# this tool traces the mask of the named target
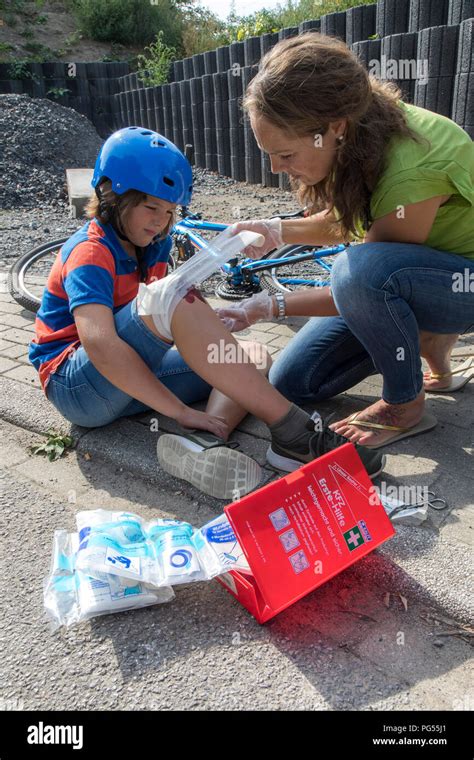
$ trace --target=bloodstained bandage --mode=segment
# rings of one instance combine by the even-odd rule
[[[230,228],[228,228],[210,243],[204,243],[202,249],[175,271],[163,278],[147,285],[140,283],[137,298],[137,311],[139,315],[151,315],[159,334],[171,342],[173,338],[171,331],[171,321],[177,305],[181,299],[185,298],[187,302],[193,303],[195,297],[206,303],[204,299],[195,286],[203,281],[216,271],[227,261],[232,258],[249,245],[263,245],[264,237],[257,233],[245,230],[232,236]]]

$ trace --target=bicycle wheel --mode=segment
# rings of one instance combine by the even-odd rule
[[[68,238],[62,239],[45,243],[24,254],[13,264],[8,275],[8,289],[14,300],[26,309],[35,313],[39,310],[43,290],[46,285],[49,274],[58,252],[61,247]]]
[[[59,240],[47,242],[23,255],[13,264],[8,275],[8,287],[10,294],[17,303],[27,310],[36,313],[39,309],[43,292],[56,257],[61,247],[69,238],[65,237]],[[168,266],[170,271],[175,270],[176,262],[170,254]]]
[[[267,271],[263,271],[260,277],[260,285],[271,293],[280,292],[291,292],[296,290],[329,285],[330,280],[332,263],[338,254],[328,256],[324,256],[319,260],[312,258],[295,262],[289,262],[286,266],[270,267]],[[309,253],[315,250],[314,246],[288,244],[273,252],[269,258],[274,259],[285,259],[298,254]]]

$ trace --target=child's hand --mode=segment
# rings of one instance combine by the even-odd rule
[[[186,406],[181,413],[176,419],[181,426],[187,428],[195,428],[208,431],[221,438],[227,439],[229,433],[228,429],[228,425],[224,418],[208,414]]]

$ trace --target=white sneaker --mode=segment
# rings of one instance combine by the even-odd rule
[[[222,444],[214,443],[207,448],[192,441],[184,436],[163,433],[157,441],[157,454],[160,465],[169,474],[187,481],[206,494],[222,499],[237,500],[257,487],[262,478],[262,471],[257,462],[241,452]]]

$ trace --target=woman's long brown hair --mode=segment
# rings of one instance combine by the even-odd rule
[[[277,43],[261,60],[257,74],[249,85],[243,99],[243,107],[249,115],[262,116],[275,126],[295,137],[325,135],[331,122],[347,118],[347,126],[342,144],[337,147],[334,165],[330,175],[315,185],[306,185],[296,179],[290,182],[301,204],[310,207],[311,213],[336,208],[341,234],[358,236],[357,225],[361,223],[366,231],[371,225],[370,198],[386,166],[386,150],[391,138],[398,136],[421,142],[423,138],[408,127],[400,102],[401,90],[393,83],[384,83],[369,74],[362,63],[341,40],[314,32],[309,32]]]

